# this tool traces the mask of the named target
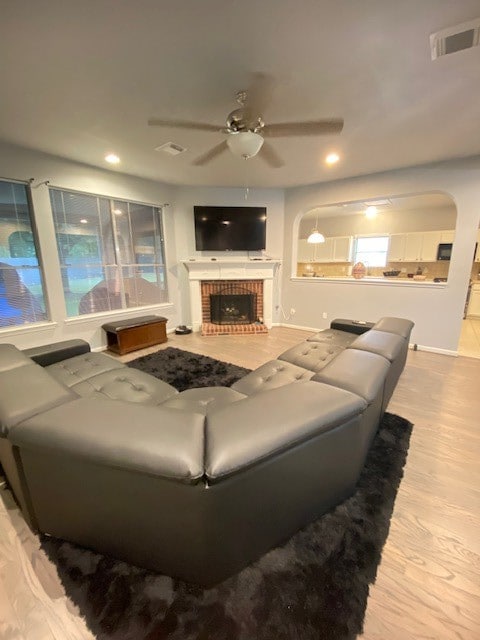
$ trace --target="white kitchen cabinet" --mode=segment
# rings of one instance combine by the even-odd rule
[[[433,262],[437,260],[438,245],[441,243],[442,232],[436,231],[426,232],[422,234],[422,244],[421,251],[420,260],[424,262]]]
[[[438,245],[441,243],[453,243],[455,231],[433,231],[429,232],[416,232],[401,234],[394,234],[390,235],[390,239],[388,257],[388,262],[433,262],[437,260]]]
[[[476,316],[480,317],[480,285],[474,284],[472,286],[467,312],[467,316]]]
[[[453,244],[455,236],[455,231],[453,230],[446,230],[448,231],[443,231],[439,232],[441,233],[440,243],[449,243]]]
[[[324,243],[315,244],[314,259],[315,262],[332,262],[333,258],[334,242],[332,237],[328,237],[330,238],[326,238]]]
[[[422,233],[408,233],[406,235],[405,246],[404,261],[408,262],[417,261],[421,261],[421,258],[423,235]]]
[[[352,236],[345,236],[341,237],[333,237],[333,254],[332,258],[334,262],[351,262],[352,244]]]
[[[404,261],[405,251],[405,246],[406,234],[392,234],[389,239],[388,262],[397,262]]]
[[[306,239],[301,239],[298,241],[297,256],[297,261],[302,263],[311,262],[314,260],[314,256],[315,244],[308,243]]]

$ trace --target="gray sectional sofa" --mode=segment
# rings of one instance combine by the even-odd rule
[[[240,379],[231,388],[219,387],[192,389],[179,393],[168,384],[101,353],[90,353],[87,344],[77,341],[22,352],[8,344],[0,344],[0,461],[25,516],[32,528],[159,572],[208,586],[230,576],[353,493],[374,434],[404,366],[413,323],[405,319],[383,318],[363,334],[333,329],[321,331]]]

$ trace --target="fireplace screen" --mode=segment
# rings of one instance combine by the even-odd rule
[[[235,286],[222,289],[219,293],[210,295],[210,321],[214,324],[249,324],[256,321],[256,295],[241,287]]]

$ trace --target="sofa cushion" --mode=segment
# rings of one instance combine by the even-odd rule
[[[356,334],[336,329],[326,329],[315,334],[307,338],[307,342],[321,342],[344,347],[348,346],[357,336]]]
[[[341,388],[361,396],[370,404],[383,392],[383,387],[390,365],[387,359],[377,354],[355,349],[346,349],[318,373],[314,375],[313,380]]]
[[[377,331],[383,331],[399,335],[408,340],[414,325],[412,321],[406,319],[393,317],[384,317],[375,324],[373,328]]]
[[[0,345],[0,372],[10,370],[19,367],[32,364],[32,360],[23,353],[18,348],[11,344],[4,343]]]
[[[367,406],[364,399],[347,391],[312,381],[303,381],[256,394],[212,412],[206,419],[206,474],[210,481],[214,481],[255,464],[289,449],[315,436],[328,431],[360,414]]]
[[[76,399],[75,394],[51,376],[40,366],[27,359],[31,363],[0,372],[0,387],[2,391],[0,402],[0,435],[5,438],[12,426],[28,418],[51,408]]]
[[[44,450],[62,460],[67,456],[82,459],[94,465],[118,468],[158,477],[170,478],[185,483],[193,483],[203,476],[204,464],[204,416],[192,413],[180,412],[160,406],[154,407],[104,399],[78,397],[73,401],[35,416],[11,428],[9,436],[12,443],[26,449],[33,449],[38,456]],[[139,498],[132,489],[131,499]]]
[[[188,389],[167,400],[161,405],[164,407],[189,411],[206,415],[213,410],[217,409],[222,406],[241,400],[247,396],[227,387],[204,387],[202,388]]]
[[[252,395],[256,393],[275,388],[294,382],[310,379],[313,375],[312,371],[297,366],[289,362],[280,360],[271,360],[253,371],[247,374],[235,383],[231,388],[246,395]]]
[[[92,377],[113,369],[123,368],[127,368],[123,363],[111,357],[101,353],[86,353],[46,367],[46,370],[56,379],[66,386],[70,387]]]
[[[341,351],[345,347],[322,342],[304,341],[281,354],[278,359],[287,361],[302,368],[316,372],[320,370]]]
[[[377,331],[376,329],[372,329],[359,337],[347,348],[352,349],[359,349],[380,355],[392,362],[398,358],[403,349],[405,349],[405,339],[400,336],[390,333],[382,331]]]
[[[153,405],[157,405],[179,393],[174,387],[144,372],[124,366],[110,370],[73,385],[70,389],[82,397],[88,397],[95,396],[101,398]]]

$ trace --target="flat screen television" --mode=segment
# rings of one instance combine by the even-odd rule
[[[266,207],[199,206],[194,206],[195,235],[196,251],[253,251],[264,250],[266,246]]]

